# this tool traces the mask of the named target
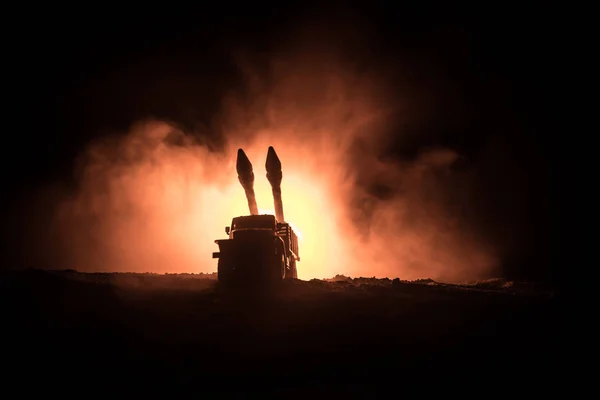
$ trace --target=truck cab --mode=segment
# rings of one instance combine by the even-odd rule
[[[233,218],[230,227],[226,227],[226,232],[229,236],[230,239],[234,239],[237,232],[262,231],[268,231],[274,234],[277,232],[277,227],[278,223],[274,215],[262,214],[264,215],[259,215],[241,216]]]

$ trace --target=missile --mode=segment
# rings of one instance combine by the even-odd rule
[[[252,165],[244,151],[240,148],[237,153],[236,168],[239,182],[240,182],[245,192],[247,198],[249,210],[251,215],[258,215],[258,211],[254,189],[254,175]]]
[[[273,198],[274,198],[275,214],[276,219],[280,222],[285,222],[284,217],[281,193],[281,188],[282,174],[281,163],[273,147],[269,146],[265,167],[267,172],[266,176],[272,188]]]

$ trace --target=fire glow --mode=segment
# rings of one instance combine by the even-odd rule
[[[443,206],[443,190],[437,187],[437,176],[446,173],[457,155],[449,150],[435,150],[410,163],[383,161],[377,156],[388,135],[386,119],[391,111],[383,84],[372,75],[359,74],[330,61],[314,63],[274,63],[267,77],[246,71],[248,86],[245,96],[225,96],[219,130],[226,140],[224,149],[214,151],[192,139],[191,135],[161,121],[141,121],[125,136],[91,143],[84,155],[78,190],[59,203],[55,220],[56,236],[62,245],[61,267],[87,271],[182,272],[216,272],[216,262],[210,254],[217,249],[214,240],[226,237],[224,229],[235,216],[249,215],[248,204],[235,168],[237,148],[243,148],[254,167],[254,186],[259,213],[273,214],[273,197],[264,166],[268,147],[274,146],[282,164],[282,196],[285,218],[298,234],[301,261],[297,264],[299,279],[326,278],[339,274],[354,276],[399,277],[406,279],[429,278],[450,281],[483,278],[495,265],[495,257],[473,232],[464,229]],[[372,183],[387,185],[394,195],[384,200],[371,193],[367,186]]]

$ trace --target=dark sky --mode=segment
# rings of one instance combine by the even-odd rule
[[[422,146],[441,145],[455,148],[468,157],[476,159],[488,136],[499,132],[519,171],[534,188],[524,194],[533,205],[526,221],[532,236],[532,254],[544,253],[547,259],[554,225],[551,174],[556,140],[552,135],[552,86],[556,72],[552,59],[557,30],[545,16],[550,13],[547,5],[529,3],[527,7],[504,8],[459,6],[451,4],[433,7],[376,3],[352,8],[306,3],[271,6],[196,3],[185,8],[166,8],[160,4],[123,10],[85,4],[80,10],[72,8],[45,10],[23,19],[22,32],[15,32],[9,47],[11,76],[5,76],[12,119],[17,121],[3,160],[5,179],[9,184],[9,198],[51,180],[69,179],[76,154],[94,136],[106,131],[125,129],[132,122],[149,114],[171,119],[190,126],[210,116],[221,89],[235,83],[235,71],[226,49],[232,47],[268,52],[277,44],[282,32],[289,26],[331,21],[331,31],[353,28],[340,23],[340,15],[349,15],[360,20],[371,31],[369,56],[393,64],[397,58],[413,61],[416,84],[438,88],[438,119],[419,127],[418,141],[401,143],[393,150],[407,157]],[[123,65],[153,65],[138,69],[123,83]],[[154,99],[174,92],[180,100],[177,104]],[[139,94],[138,98],[123,96],[123,87]],[[452,88],[453,99],[444,99],[443,87]]]
[[[551,90],[546,83],[552,79],[550,59],[554,34],[543,18],[544,11],[533,6],[510,9],[475,9],[464,6],[386,6],[382,3],[352,8],[291,3],[285,6],[252,6],[232,7],[211,5],[210,11],[199,6],[178,9],[148,8],[128,11],[105,9],[60,15],[52,19],[35,17],[32,25],[39,21],[46,29],[39,29],[40,34],[22,37],[23,42],[13,44],[21,52],[13,58],[15,71],[24,90],[16,94],[19,111],[35,112],[36,118],[27,118],[24,122],[32,125],[39,153],[29,155],[46,167],[42,169],[50,175],[63,161],[67,162],[82,144],[97,130],[126,126],[134,119],[151,111],[183,118],[181,107],[140,101],[114,105],[119,93],[116,87],[124,84],[135,85],[155,81],[160,86],[171,73],[169,84],[186,86],[173,77],[175,70],[180,75],[211,76],[212,90],[232,81],[235,72],[225,48],[234,47],[268,52],[286,27],[331,20],[331,32],[351,28],[337,22],[344,13],[360,19],[375,35],[369,40],[375,57],[388,62],[396,57],[415,61],[426,72],[427,81],[435,80],[453,86],[453,95],[460,94],[448,103],[458,103],[471,114],[455,128],[464,133],[454,134],[446,121],[446,133],[438,133],[438,139],[466,146],[473,145],[469,130],[477,130],[476,125],[492,118],[512,128],[516,120],[523,130],[514,134],[523,137],[523,145],[544,146],[537,141],[545,123],[544,110]],[[120,82],[114,76],[122,72],[123,66],[137,63],[156,66],[136,69],[137,82]],[[191,79],[190,89],[180,96],[192,102],[202,101],[193,91],[209,87],[198,79]],[[487,107],[479,106],[483,97]],[[86,106],[80,101],[86,97]]]

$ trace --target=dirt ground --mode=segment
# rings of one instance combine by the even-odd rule
[[[24,392],[43,386],[45,391],[93,387],[97,391],[131,390],[153,394],[182,390],[194,394],[269,391],[290,397],[331,393],[340,395],[388,391],[399,395],[410,388],[435,389],[451,383],[470,391],[486,382],[512,392],[528,388],[539,394],[563,367],[561,303],[550,288],[531,284],[494,280],[466,286],[443,285],[432,281],[404,282],[399,280],[337,277],[331,280],[291,281],[276,290],[226,290],[220,287],[214,274],[85,274],[72,271],[25,271],[4,272],[1,283],[5,357],[9,371],[5,382],[18,384]]]

